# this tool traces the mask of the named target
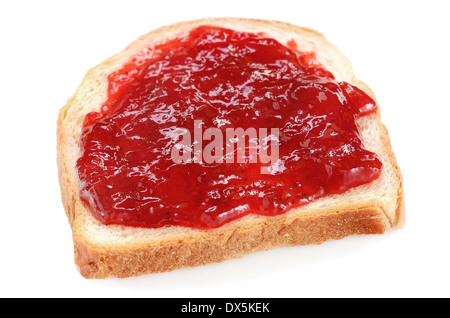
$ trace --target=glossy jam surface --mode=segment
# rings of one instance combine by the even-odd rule
[[[88,114],[85,119],[81,145],[83,152],[76,165],[81,183],[80,197],[97,219],[104,223],[153,228],[168,225],[177,225],[198,228],[214,228],[248,214],[277,215],[327,195],[342,193],[351,188],[370,182],[380,175],[382,164],[376,155],[363,148],[354,119],[375,112],[376,104],[370,97],[357,88],[344,82],[337,82],[332,75],[317,63],[314,54],[301,51],[292,41],[285,46],[261,34],[242,33],[212,26],[201,26],[172,40],[148,48],[137,55],[119,71],[110,74],[108,97],[100,112]],[[194,123],[197,119],[203,123],[203,131],[208,128],[218,128],[225,133],[226,128],[279,128],[279,159],[270,174],[261,174],[262,163],[213,163],[199,162],[175,163],[171,156],[172,149],[179,140],[175,137],[180,128],[194,133]]]

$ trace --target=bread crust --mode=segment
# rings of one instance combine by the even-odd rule
[[[78,144],[83,116],[93,109],[85,109],[85,104],[97,106],[97,111],[105,95],[106,76],[119,68],[131,57],[151,43],[156,42],[201,24],[219,25],[237,29],[271,30],[278,33],[295,34],[312,39],[337,55],[345,65],[342,69],[342,78],[358,86],[375,98],[369,87],[355,78],[350,64],[342,54],[317,31],[292,25],[284,22],[234,18],[211,18],[179,23],[163,27],[142,36],[120,53],[112,57],[89,71],[73,96],[60,111],[57,123],[57,161],[62,200],[72,231],[74,246],[75,264],[84,278],[128,277],[173,270],[188,266],[197,266],[243,256],[251,252],[265,250],[284,245],[295,245],[318,244],[331,239],[337,239],[356,234],[381,234],[393,227],[401,227],[404,223],[404,201],[402,176],[391,147],[389,136],[386,127],[381,123],[379,111],[370,120],[374,122],[380,133],[380,139],[384,160],[392,171],[394,184],[390,195],[392,208],[380,200],[372,199],[354,202],[337,199],[340,204],[320,205],[309,210],[304,208],[301,213],[294,211],[281,215],[269,217],[251,215],[232,222],[216,229],[203,230],[185,229],[161,234],[153,230],[130,228],[123,226],[106,226],[96,221],[79,199],[79,182],[74,163],[79,154]],[[329,70],[334,59],[327,60],[327,53],[320,60]],[[96,232],[105,233],[105,237],[118,237],[114,240],[98,239]]]

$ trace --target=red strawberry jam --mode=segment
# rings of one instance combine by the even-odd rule
[[[109,75],[108,97],[100,111],[86,115],[81,142],[82,155],[77,162],[77,170],[81,184],[80,197],[96,218],[103,223],[150,228],[174,225],[205,229],[218,227],[249,214],[277,215],[327,195],[338,194],[372,181],[380,175],[382,164],[375,154],[364,149],[355,122],[358,117],[369,115],[377,109],[373,99],[356,87],[344,82],[339,82],[317,62],[313,53],[302,53],[293,40],[286,46],[261,34],[245,33],[212,26],[200,26],[173,39],[151,46],[133,58],[121,69]],[[220,160],[222,155],[235,155],[224,150],[227,143],[226,131],[231,128],[253,129],[257,132],[267,128],[269,138],[264,139],[266,149],[278,145],[277,160],[268,163],[250,156],[253,147],[249,139],[244,145],[245,161]],[[209,127],[223,133],[223,148],[214,148],[215,161],[202,160],[193,155],[183,162],[173,159],[174,149],[180,142],[182,133],[189,133],[193,139],[186,144],[187,148],[204,150],[213,139],[220,145],[218,136],[207,138],[203,134]],[[278,129],[279,135],[270,134],[271,129]],[[183,154],[183,148],[176,148],[175,153]]]

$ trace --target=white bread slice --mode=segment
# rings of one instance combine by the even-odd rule
[[[120,69],[131,58],[152,44],[170,38],[199,25],[216,25],[239,31],[262,32],[284,44],[293,39],[303,51],[314,51],[318,61],[340,81],[346,81],[361,88],[375,99],[371,90],[363,83],[354,77],[351,64],[339,50],[316,31],[276,21],[232,18],[213,18],[179,23],[161,28],[142,36],[125,49],[89,71],[73,96],[61,110],[57,124],[57,158],[62,199],[72,229],[76,264],[81,274],[87,278],[126,277],[155,272],[168,271],[187,266],[197,266],[243,256],[248,253],[284,245],[318,244],[330,239],[338,239],[355,234],[381,234],[393,227],[402,226],[404,218],[402,177],[391,147],[387,130],[380,120],[379,106],[377,113],[362,118],[357,121],[363,143],[367,149],[377,154],[383,163],[382,175],[371,183],[349,190],[343,194],[324,197],[300,208],[294,209],[282,215],[268,217],[255,215],[249,215],[215,229],[202,230],[174,226],[152,229],[112,225],[104,225],[95,219],[82,203],[79,197],[79,181],[75,165],[82,152],[79,145],[84,117],[87,113],[98,110],[107,97],[108,74]]]

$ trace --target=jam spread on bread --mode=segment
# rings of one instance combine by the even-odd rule
[[[135,56],[119,70],[109,75],[109,83],[107,99],[99,111],[88,114],[85,118],[81,143],[82,154],[76,163],[80,182],[80,198],[101,223],[150,228],[174,225],[205,229],[218,227],[249,214],[266,215],[278,215],[322,197],[340,193],[370,182],[380,176],[382,164],[378,157],[365,149],[361,142],[355,120],[376,111],[376,102],[356,86],[336,80],[333,75],[318,63],[313,52],[304,52],[292,40],[285,46],[261,33],[256,34],[209,26],[200,26],[176,37],[148,47]],[[210,127],[225,132],[227,128],[278,129],[279,134],[273,139],[266,139],[268,147],[275,139],[278,149],[277,160],[270,163],[266,173],[261,168],[268,164],[248,159],[244,162],[192,160],[181,162],[173,161],[173,149],[180,141],[180,132],[189,132],[192,137],[196,134],[195,124],[201,122],[203,132]],[[246,154],[250,153],[251,143],[247,142],[244,149]],[[210,142],[203,139],[203,148]]]

